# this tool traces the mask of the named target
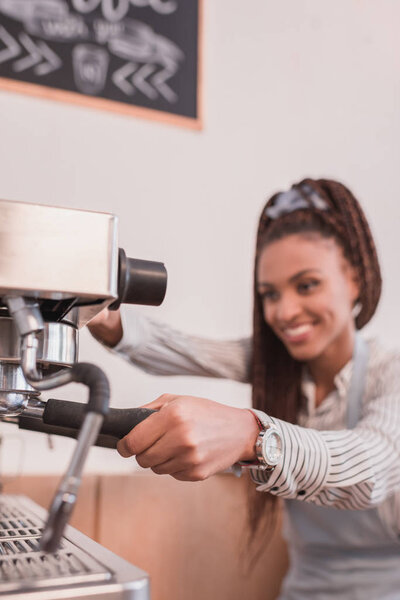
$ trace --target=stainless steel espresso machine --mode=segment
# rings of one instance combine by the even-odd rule
[[[115,448],[118,440],[152,412],[144,409],[109,409],[109,385],[106,375],[95,365],[77,362],[79,329],[104,308],[117,309],[121,303],[160,305],[166,292],[167,275],[163,263],[128,258],[118,246],[117,218],[109,214],[0,200],[0,418],[21,428],[78,438],[66,473],[62,478],[48,513],[25,497],[0,494],[0,597],[7,599],[40,600],[102,598],[109,600],[149,600],[149,582],[146,574],[108,551],[68,525],[78,492],[83,467],[91,444]],[[42,400],[39,392],[65,385],[77,381],[88,388],[88,400],[86,404],[54,399]]]

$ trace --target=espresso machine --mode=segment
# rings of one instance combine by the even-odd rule
[[[163,263],[129,258],[118,245],[118,219],[111,214],[0,200],[0,418],[23,429],[73,437],[77,440],[72,457],[47,513],[26,497],[0,494],[0,596],[11,600],[41,600],[103,598],[109,600],[149,600],[149,580],[145,573],[102,547],[68,525],[78,493],[84,464],[92,444],[113,448],[118,440],[153,411],[143,409],[109,409],[110,390],[106,374],[95,365],[77,362],[79,329],[104,308],[117,309],[121,303],[160,305],[166,292],[167,274]],[[41,398],[41,391],[57,388],[75,381],[89,388],[87,403]]]

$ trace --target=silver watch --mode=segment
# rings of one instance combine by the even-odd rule
[[[265,414],[257,410],[251,409],[251,411],[260,423],[262,427],[258,435],[255,446],[255,452],[259,463],[258,468],[265,470],[272,471],[281,460],[283,456],[284,448],[283,439],[278,429],[275,424],[265,418]]]

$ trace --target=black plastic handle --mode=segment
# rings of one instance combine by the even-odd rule
[[[42,418],[44,424],[54,426],[71,429],[79,429],[87,412],[87,406],[80,403],[62,400],[53,399],[49,399],[46,403]],[[105,419],[99,434],[113,437],[119,440],[127,434],[137,425],[156,411],[144,408],[118,409],[110,409],[104,418]]]
[[[28,417],[23,415],[23,412],[18,419],[18,426],[20,429],[39,432],[49,435],[63,436],[77,439],[80,430],[66,427],[62,427],[44,424],[41,419],[34,417]],[[118,438],[112,436],[100,434],[97,438],[94,444],[96,446],[116,449]]]

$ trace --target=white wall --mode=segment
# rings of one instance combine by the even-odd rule
[[[339,178],[359,196],[372,223],[382,261],[385,283],[381,307],[370,329],[390,345],[397,345],[400,287],[398,281],[398,239],[400,179],[398,175],[400,140],[399,86],[400,58],[398,35],[400,4],[397,0],[290,0],[278,2],[274,0],[206,0],[204,30],[204,131],[196,132],[153,122],[0,92],[0,197],[111,212],[120,216],[120,244],[130,256],[165,261],[169,274],[168,294],[163,307],[144,310],[186,331],[217,337],[244,335],[250,331],[253,242],[257,219],[265,198],[306,175]],[[95,362],[104,368],[111,379],[113,406],[141,405],[166,391],[204,396],[242,406],[249,402],[250,388],[241,384],[182,378],[156,378],[141,373],[105,351],[84,331],[81,336],[81,359]],[[23,435],[12,426],[3,424],[0,430],[4,437],[1,453],[1,469],[10,475],[16,472],[61,472],[71,454],[74,441],[53,438],[55,450],[48,450],[46,437],[38,434]],[[124,460],[110,450],[92,449],[88,468],[94,471],[118,471],[134,469],[134,460]],[[82,392],[75,387],[56,395],[73,399]]]

